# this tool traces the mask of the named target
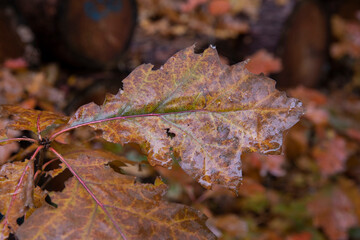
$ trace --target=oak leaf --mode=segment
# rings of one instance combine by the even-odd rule
[[[145,64],[138,67],[123,81],[124,90],[115,95],[108,95],[102,107],[91,103],[80,108],[69,121],[69,127],[75,128],[82,125],[87,125],[103,131],[103,138],[112,142],[124,144],[130,142],[138,143],[148,155],[149,164],[171,167],[174,157],[181,157],[180,166],[191,176],[206,188],[210,188],[215,184],[220,184],[236,192],[241,182],[241,156],[243,152],[256,151],[267,154],[279,152],[283,141],[283,132],[295,124],[303,112],[302,105],[298,100],[286,97],[286,94],[276,90],[274,81],[262,75],[255,75],[246,70],[244,62],[229,67],[221,63],[215,49],[210,47],[201,54],[194,54],[194,46],[179,52],[169,59],[161,69],[153,71],[153,65]]]
[[[163,198],[166,191],[166,185],[155,186],[151,184],[139,184],[134,182],[134,178],[117,173],[108,166],[109,160],[103,157],[102,153],[86,151],[71,151],[64,154],[66,161],[77,175],[84,183],[94,197],[74,178],[70,179],[66,184],[66,188],[61,192],[54,192],[50,194],[52,201],[57,204],[57,208],[45,205],[35,211],[25,223],[20,226],[16,234],[21,239],[57,239],[61,237],[69,239],[121,239],[121,236],[125,239],[214,239],[213,235],[204,224],[205,217],[199,211],[183,205],[165,202]]]

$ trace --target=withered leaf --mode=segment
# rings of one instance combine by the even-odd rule
[[[28,165],[29,161],[23,161],[25,162],[6,163],[0,167],[0,212],[4,217],[0,221],[0,240],[6,238],[10,232],[14,233],[18,227],[17,219],[25,215],[26,211],[28,207],[32,207],[33,203],[32,195],[33,191],[33,176],[34,172],[32,163]]]
[[[84,182],[103,207],[94,200],[80,183],[74,177],[66,183],[66,188],[60,193],[55,192],[50,195],[52,200],[58,207],[43,206],[34,212],[30,217],[18,230],[16,234],[20,239],[57,239],[61,238],[72,239],[121,239],[121,232],[128,239],[214,239],[214,235],[204,226],[205,218],[199,211],[183,205],[165,202],[162,198],[166,191],[166,185],[155,186],[151,184],[140,184],[134,183],[134,178],[117,173],[107,166],[109,160],[94,152],[87,151],[67,152],[65,156],[68,163]]]
[[[351,201],[341,189],[337,187],[334,187],[329,190],[325,190],[316,194],[313,198],[308,205],[308,209],[314,220],[314,225],[322,228],[330,240],[343,240],[348,239],[347,233],[349,229],[357,224],[357,220],[356,216],[354,212],[354,207]]]
[[[58,125],[65,124],[69,118],[60,114],[55,113],[47,111],[42,111],[30,109],[25,109],[21,107],[17,106],[8,105],[0,106],[0,111],[2,115],[12,115],[15,119],[10,122],[6,127],[17,130],[28,130],[37,133],[37,122],[39,122],[40,131],[42,132],[52,125]]]
[[[194,46],[179,52],[169,59],[160,70],[152,70],[153,66],[149,64],[142,65],[135,69],[124,81],[124,90],[115,95],[108,95],[102,107],[91,103],[80,108],[68,122],[70,127],[88,123],[99,120],[96,124],[91,124],[93,128],[103,130],[103,138],[109,141],[123,144],[133,142],[140,144],[147,153],[150,164],[170,167],[175,156],[181,158],[180,165],[186,172],[206,188],[210,188],[215,184],[219,184],[237,192],[242,176],[241,169],[241,156],[244,151],[256,151],[267,154],[280,152],[283,139],[283,131],[294,125],[303,113],[302,105],[297,99],[287,98],[285,93],[276,90],[274,81],[262,75],[256,75],[249,72],[245,69],[244,62],[229,67],[221,63],[215,49],[210,47],[201,54],[194,54]],[[112,121],[101,121],[115,117],[122,118]]]

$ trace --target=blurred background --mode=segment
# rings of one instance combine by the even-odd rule
[[[254,73],[267,75],[276,80],[278,88],[286,90],[289,96],[300,98],[307,110],[301,121],[285,135],[284,155],[272,156],[249,154],[243,159],[244,181],[238,197],[220,187],[210,191],[202,188],[176,166],[171,170],[152,167],[146,164],[146,158],[136,145],[119,146],[97,139],[87,133],[78,133],[78,138],[96,147],[102,147],[126,157],[135,163],[127,172],[138,177],[140,182],[153,182],[158,175],[169,185],[168,199],[196,207],[207,215],[209,228],[221,239],[265,239],[308,240],[329,239],[333,240],[360,239],[360,16],[360,0],[130,0],[0,0],[0,104],[19,104],[24,107],[71,114],[80,106],[91,101],[101,104],[107,92],[115,94],[122,86],[122,81],[134,68],[143,63],[152,63],[155,69],[159,68],[177,51],[196,44],[196,51],[200,53],[211,44],[216,47],[223,62],[231,65],[250,58],[247,68]],[[19,149],[15,143],[0,147],[0,163]]]

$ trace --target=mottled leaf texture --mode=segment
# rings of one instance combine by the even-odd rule
[[[0,111],[2,115],[12,115],[15,119],[8,124],[7,128],[18,130],[28,130],[37,133],[37,122],[39,122],[40,131],[44,130],[48,127],[52,125],[60,125],[66,123],[68,119],[67,117],[62,115],[51,112],[28,109],[25,109],[18,106],[4,105],[0,107]]]
[[[14,233],[18,226],[17,219],[24,216],[28,207],[32,207],[33,203],[32,195],[33,189],[33,167],[29,165],[26,169],[28,161],[23,162],[9,163],[0,166],[0,212],[3,216],[0,222],[0,239],[6,239],[10,231]]]
[[[106,210],[106,212],[100,207],[78,181],[74,177],[68,181],[63,192],[50,194],[52,200],[59,207],[43,206],[35,211],[25,223],[21,225],[16,234],[21,239],[122,239],[119,230],[125,235],[126,239],[211,239],[215,238],[204,224],[205,217],[199,211],[186,206],[164,201],[163,196],[166,191],[166,185],[155,186],[151,184],[140,184],[134,183],[134,178],[117,173],[107,166],[108,160],[95,152],[83,151],[78,151],[64,155],[67,161]]]
[[[149,64],[142,65],[135,69],[124,81],[124,90],[115,95],[109,95],[102,106],[91,103],[81,107],[69,121],[71,127],[97,120],[126,116],[126,118],[110,121],[99,122],[91,125],[93,128],[103,130],[103,136],[106,140],[124,144],[130,142],[139,143],[147,153],[150,164],[170,167],[174,156],[181,158],[180,165],[186,172],[206,188],[211,188],[213,184],[220,184],[236,192],[239,187],[242,175],[241,168],[241,156],[244,151],[257,151],[263,153],[278,153],[282,145],[283,131],[294,125],[303,113],[302,105],[298,100],[286,97],[286,94],[276,90],[274,81],[262,75],[256,75],[249,72],[245,69],[245,61],[230,67],[221,63],[216,50],[210,47],[201,54],[194,54],[194,46],[179,52],[168,60],[160,70],[152,70],[153,66]]]

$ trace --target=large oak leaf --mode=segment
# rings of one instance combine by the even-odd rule
[[[274,81],[262,75],[256,75],[249,72],[245,69],[245,62],[230,66],[222,64],[215,49],[209,48],[201,54],[194,54],[194,46],[179,52],[169,59],[161,69],[153,70],[151,64],[142,65],[135,69],[124,81],[124,89],[115,95],[108,95],[102,107],[91,103],[80,108],[69,121],[70,128],[95,121],[92,127],[103,131],[103,136],[106,140],[124,144],[130,142],[135,142],[141,145],[148,155],[150,164],[170,167],[175,156],[181,158],[180,165],[184,170],[206,188],[211,188],[213,184],[220,184],[236,192],[241,181],[241,156],[244,151],[255,151],[263,153],[278,153],[282,145],[283,131],[294,125],[303,113],[302,105],[298,100],[286,97],[286,94],[276,90]],[[117,118],[112,121],[101,121],[111,118]]]
[[[43,206],[36,210],[24,224],[20,226],[16,234],[21,239],[121,239],[122,234],[128,239],[214,239],[214,235],[204,226],[205,218],[198,210],[179,204],[165,202],[163,196],[166,191],[166,185],[155,186],[151,184],[143,184],[135,183],[133,177],[123,175],[115,172],[107,165],[109,160],[103,157],[101,152],[81,151],[67,152],[65,156],[67,162],[82,180],[97,199],[97,203],[80,183],[74,178],[68,181],[63,192],[50,194],[52,200],[59,207]]]

